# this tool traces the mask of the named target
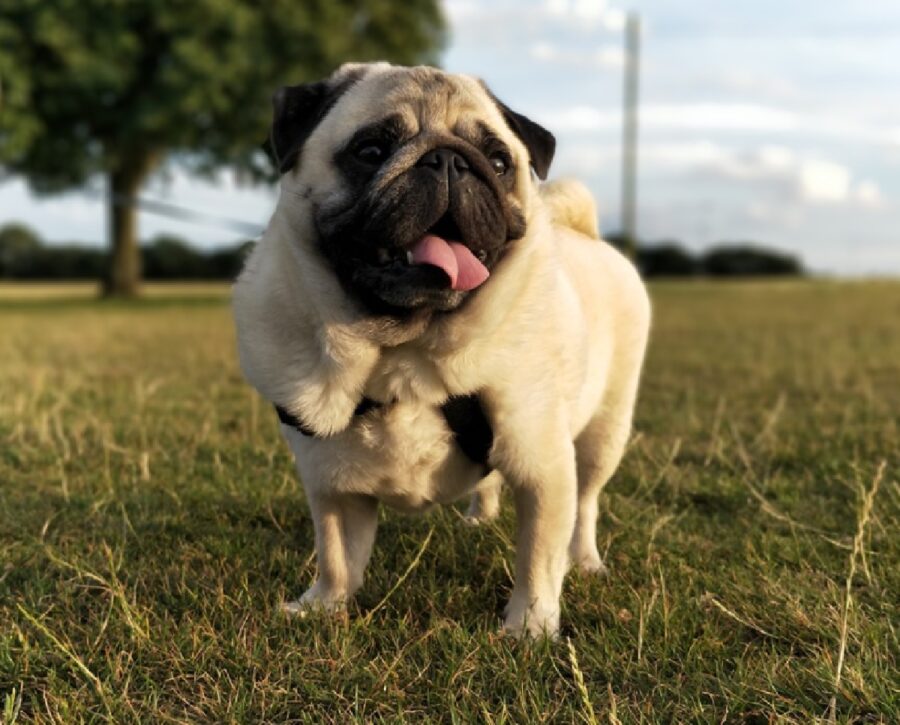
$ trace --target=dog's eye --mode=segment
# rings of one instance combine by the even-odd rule
[[[509,164],[505,154],[499,153],[494,153],[489,158],[492,168],[498,176],[505,174],[509,167]]]
[[[356,150],[355,155],[358,160],[369,165],[379,165],[384,161],[387,154],[385,147],[378,142],[363,142]]]

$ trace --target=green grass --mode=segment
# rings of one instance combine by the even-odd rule
[[[516,642],[496,635],[510,583],[514,521],[508,500],[496,527],[465,528],[457,507],[416,518],[384,511],[368,579],[348,619],[284,620],[278,603],[302,592],[313,576],[312,525],[274,414],[241,380],[225,296],[159,297],[134,305],[3,300],[0,313],[0,717],[21,722],[370,722],[374,720],[470,722],[809,722],[834,716],[837,722],[900,722],[900,488],[897,483],[900,410],[900,283],[793,282],[662,284],[653,289],[656,317],[632,446],[601,500],[600,544],[612,571],[607,580],[569,576],[564,591],[562,636],[558,642]],[[863,495],[879,481],[868,512]]]

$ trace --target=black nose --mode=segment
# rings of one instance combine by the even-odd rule
[[[423,155],[419,160],[416,165],[420,167],[431,169],[437,176],[444,178],[448,176],[452,178],[464,175],[469,170],[469,165],[467,161],[460,153],[448,148],[438,148],[430,151]]]

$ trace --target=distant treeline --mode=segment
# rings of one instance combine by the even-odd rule
[[[721,244],[699,254],[692,254],[677,242],[656,243],[638,246],[637,263],[644,277],[687,277],[691,276],[734,277],[799,275],[804,273],[801,263],[796,257],[748,242]],[[103,249],[76,243],[45,245],[32,230],[22,224],[9,224],[0,228],[0,279],[15,280],[99,280],[107,269],[107,253]],[[150,280],[231,280],[238,274],[252,242],[248,241],[208,251],[197,250],[181,238],[162,234],[142,247],[144,278]],[[606,239],[621,247],[623,239],[615,235],[606,235]]]
[[[687,250],[676,240],[638,245],[636,262],[644,278],[665,277],[750,277],[799,276],[805,273],[802,263],[797,257],[753,242],[722,242],[700,253],[693,253]],[[620,236],[612,234],[603,237],[621,249],[625,242]]]
[[[15,280],[100,280],[108,268],[108,255],[105,249],[74,243],[46,245],[30,228],[20,224],[9,224],[0,228],[0,279]],[[141,247],[144,280],[233,280],[240,271],[252,242],[247,241],[206,251],[196,249],[182,239],[171,235],[161,235]]]

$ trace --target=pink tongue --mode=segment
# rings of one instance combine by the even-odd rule
[[[490,274],[486,267],[478,260],[466,246],[458,242],[449,242],[435,235],[427,234],[412,249],[412,264],[427,264],[440,268],[449,277],[451,289],[456,290],[466,291],[476,288],[484,282]]]

